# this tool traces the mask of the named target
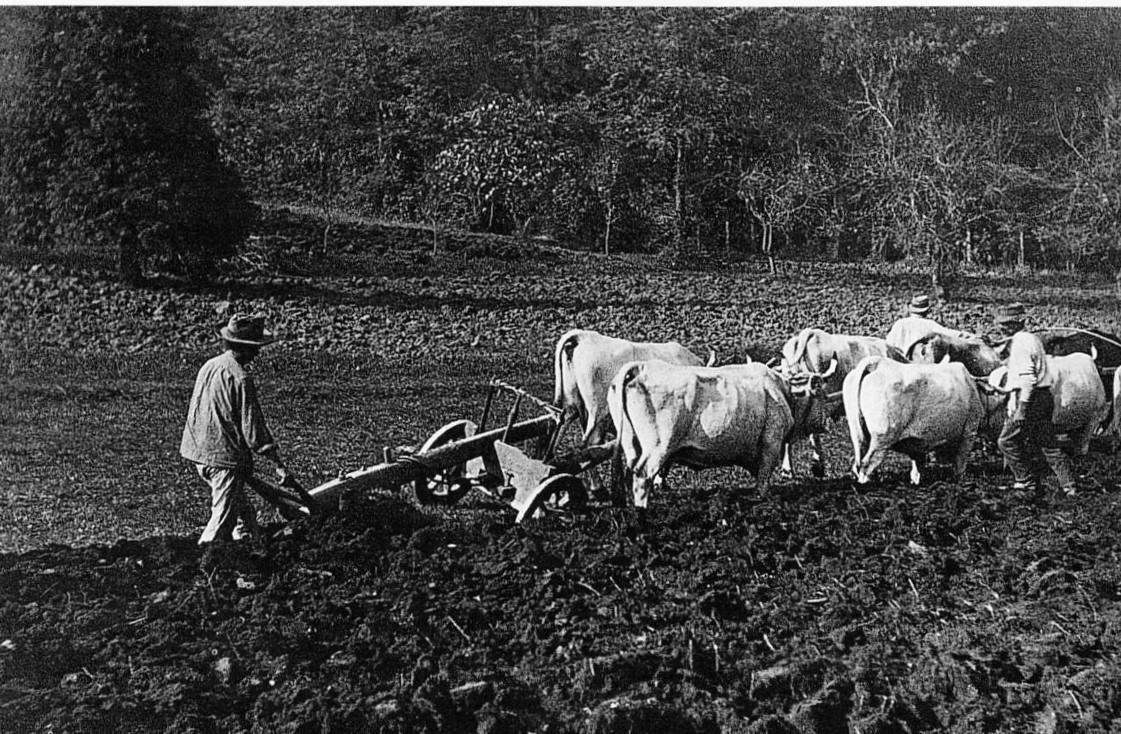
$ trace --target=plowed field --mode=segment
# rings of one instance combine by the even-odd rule
[[[991,445],[975,448],[966,482],[952,484],[948,466],[935,465],[921,488],[910,487],[902,459],[887,462],[880,483],[858,487],[848,478],[849,446],[843,422],[831,429],[827,478],[814,480],[805,463],[761,498],[744,471],[674,472],[641,525],[631,510],[600,506],[580,515],[555,514],[518,526],[510,509],[475,493],[453,508],[418,508],[407,491],[350,499],[343,514],[285,525],[274,519],[269,543],[238,545],[204,563],[195,542],[208,513],[206,489],[176,454],[194,372],[214,350],[211,334],[230,310],[265,310],[287,338],[254,363],[265,409],[295,471],[309,487],[380,459],[382,447],[418,443],[447,421],[478,416],[488,378],[495,375],[548,399],[552,390],[552,348],[557,335],[577,325],[635,339],[677,339],[724,362],[771,356],[801,326],[883,335],[923,277],[848,266],[798,265],[772,275],[752,263],[672,272],[639,260],[570,257],[547,251],[523,259],[457,252],[382,263],[374,254],[396,247],[389,232],[366,233],[340,271],[260,274],[216,289],[120,289],[92,273],[55,268],[0,267],[0,314],[6,371],[0,421],[0,732],[941,732],[1113,732],[1121,730],[1121,514],[1117,459],[1103,440],[1076,463],[1084,491],[1068,499],[1053,487],[1028,495],[1001,488],[1011,481]],[[935,316],[949,324],[985,332],[998,302],[1027,302],[1034,324],[1120,329],[1114,285],[1063,275],[1017,279],[976,273]]]

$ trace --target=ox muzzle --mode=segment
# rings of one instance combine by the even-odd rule
[[[787,377],[784,376],[793,398],[793,406],[794,430],[796,434],[809,434],[822,432],[827,429],[826,417],[830,401],[838,398],[839,394],[830,394],[826,392],[826,382],[837,370],[837,360],[833,359],[826,371],[820,374],[808,371],[801,371]]]

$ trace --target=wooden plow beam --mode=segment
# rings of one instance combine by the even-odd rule
[[[550,436],[556,429],[560,418],[551,414],[500,427],[441,445],[424,452],[398,457],[397,459],[355,471],[314,488],[308,492],[319,507],[326,508],[336,503],[347,492],[394,489],[438,473],[443,470],[481,457],[492,450],[495,442],[515,443]]]

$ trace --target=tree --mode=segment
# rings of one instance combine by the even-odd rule
[[[245,235],[253,212],[235,173],[220,159],[217,140],[204,116],[207,104],[205,77],[189,17],[179,9],[58,7],[23,9],[15,31],[13,61],[17,72],[6,79],[4,118],[6,136],[0,168],[8,203],[7,220],[10,235],[39,247],[63,245],[115,248],[120,278],[133,283],[141,279],[145,267],[162,265],[199,279],[208,275],[218,259],[232,255]]]
[[[445,189],[458,195],[460,201],[458,209],[466,217],[465,224],[474,229],[493,232],[513,230],[523,235],[529,231],[532,221],[540,217],[557,187],[571,170],[571,149],[567,142],[566,118],[555,110],[535,102],[496,95],[457,117],[455,123],[460,131],[454,144],[442,151],[437,158],[436,168],[442,177]]]
[[[739,193],[752,216],[758,220],[763,232],[761,250],[768,260],[771,273],[775,272],[774,251],[774,235],[776,228],[789,236],[790,230],[796,227],[810,228],[824,221],[832,204],[831,193],[834,184],[830,171],[822,159],[809,155],[803,155],[788,161],[759,161],[755,167],[742,172],[739,185]]]
[[[850,112],[850,186],[863,206],[864,223],[872,238],[872,252],[881,257],[893,249],[909,255],[918,252],[928,260],[934,290],[944,292],[949,288],[961,256],[957,245],[964,240],[963,198],[970,179],[962,168],[977,151],[964,143],[960,130],[939,115],[937,91],[955,76],[978,39],[1001,31],[985,17],[927,8],[853,11],[824,16],[824,61],[849,83],[843,95]]]
[[[719,11],[718,19],[692,8],[641,11],[619,10],[597,19],[596,39],[589,50],[590,63],[607,82],[599,93],[615,131],[613,137],[628,141],[634,152],[648,155],[657,166],[647,172],[648,179],[658,174],[670,200],[672,230],[665,250],[672,260],[681,255],[690,225],[689,203],[693,181],[713,175],[713,170],[694,170],[710,147],[726,143],[733,129],[742,132],[741,114],[750,108],[746,89],[729,72],[728,63],[737,63],[747,39],[719,30],[744,21],[746,10]]]

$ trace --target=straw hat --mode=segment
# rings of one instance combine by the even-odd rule
[[[224,340],[228,343],[261,347],[276,341],[275,333],[265,330],[265,316],[257,314],[253,315],[236,314],[230,318],[227,325],[218,332]]]
[[[1025,322],[1026,314],[1025,308],[1022,303],[1015,302],[1001,307],[998,311],[995,320],[996,324],[1017,323],[1022,324]]]
[[[931,306],[929,297],[925,294],[920,294],[912,297],[909,306],[910,313],[917,315],[921,315],[927,313]]]

